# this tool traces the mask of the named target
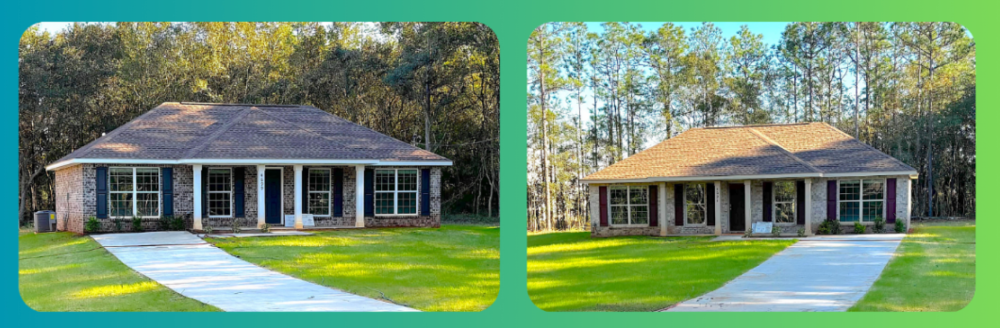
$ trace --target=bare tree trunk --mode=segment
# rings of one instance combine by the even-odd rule
[[[21,185],[20,200],[18,220],[23,222],[26,218],[26,206],[29,190],[34,184],[34,180],[41,174],[45,172],[44,166],[35,171],[31,176],[26,179],[22,178]]]

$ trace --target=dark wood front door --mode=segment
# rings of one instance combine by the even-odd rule
[[[741,183],[739,184],[729,184],[729,202],[730,200],[729,216],[730,232],[742,232],[746,230],[745,217],[745,185]]]
[[[280,224],[281,222],[282,205],[281,184],[281,170],[269,169],[265,171],[265,222],[271,224]]]

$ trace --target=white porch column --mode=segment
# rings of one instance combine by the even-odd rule
[[[722,228],[723,224],[721,221],[722,214],[721,216],[721,181],[714,181],[714,196],[715,204],[714,202],[715,211],[714,209],[715,217],[715,221],[714,231],[715,235],[722,235]]]
[[[201,188],[202,182],[202,165],[198,164],[192,165],[193,171],[193,230],[203,230],[202,221],[202,192]]]
[[[294,165],[294,225],[295,229],[303,229],[302,214],[302,183],[302,175],[303,165]]]
[[[805,179],[804,183],[805,185],[805,193],[804,191],[805,199],[805,218],[804,229],[807,236],[811,236],[812,234],[811,228],[812,214],[812,207],[811,186],[812,182],[811,179]]]
[[[355,166],[356,171],[355,176],[355,188],[356,186],[355,195],[355,211],[356,227],[365,227],[364,218],[364,199],[365,169],[364,164]]]
[[[905,229],[904,233],[908,231],[911,226],[911,222],[912,214],[911,210],[912,208],[912,187],[913,179],[907,179],[906,182],[906,212],[905,210],[906,216]]]
[[[745,229],[752,229],[752,211],[751,180],[744,180],[745,192],[745,197],[744,195],[745,201],[744,207],[745,213]]]
[[[667,225],[666,215],[667,215],[666,207],[667,203],[666,196],[667,191],[665,182],[658,185],[659,192],[658,190],[658,216],[657,218],[660,231],[659,232],[660,236],[666,236],[668,232]]]
[[[257,165],[257,184],[258,188],[257,193],[257,225],[260,229],[266,222],[266,190],[265,181],[266,165]]]

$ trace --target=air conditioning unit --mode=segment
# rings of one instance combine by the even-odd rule
[[[45,210],[41,211],[35,212],[34,219],[34,224],[35,232],[51,232],[56,230],[56,222],[57,224],[56,213],[53,211]]]

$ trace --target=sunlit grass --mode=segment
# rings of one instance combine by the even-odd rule
[[[589,232],[566,232],[562,233],[528,234],[528,292],[534,304],[545,311],[647,311],[658,310],[711,291],[759,264],[777,252],[792,244],[793,240],[766,240],[711,242],[712,237],[680,237],[662,238],[641,236],[608,238],[591,238]]]
[[[264,267],[316,283],[360,295],[378,299],[387,299],[399,304],[425,311],[480,311],[491,305],[499,293],[499,227],[467,225],[445,225],[440,228],[414,228],[347,230],[319,232],[312,236],[294,236],[243,238],[209,239],[215,245],[238,257]]]
[[[219,311],[216,308],[185,297],[133,271],[105,250],[89,237],[62,232],[41,234],[25,233],[19,235],[19,288],[22,298],[28,306],[38,311]]]
[[[952,223],[936,223],[914,224],[914,232],[907,236],[897,250],[894,257],[864,298],[852,307],[849,311],[956,311],[965,307],[971,300],[975,291],[975,224],[971,222],[956,222]]]

